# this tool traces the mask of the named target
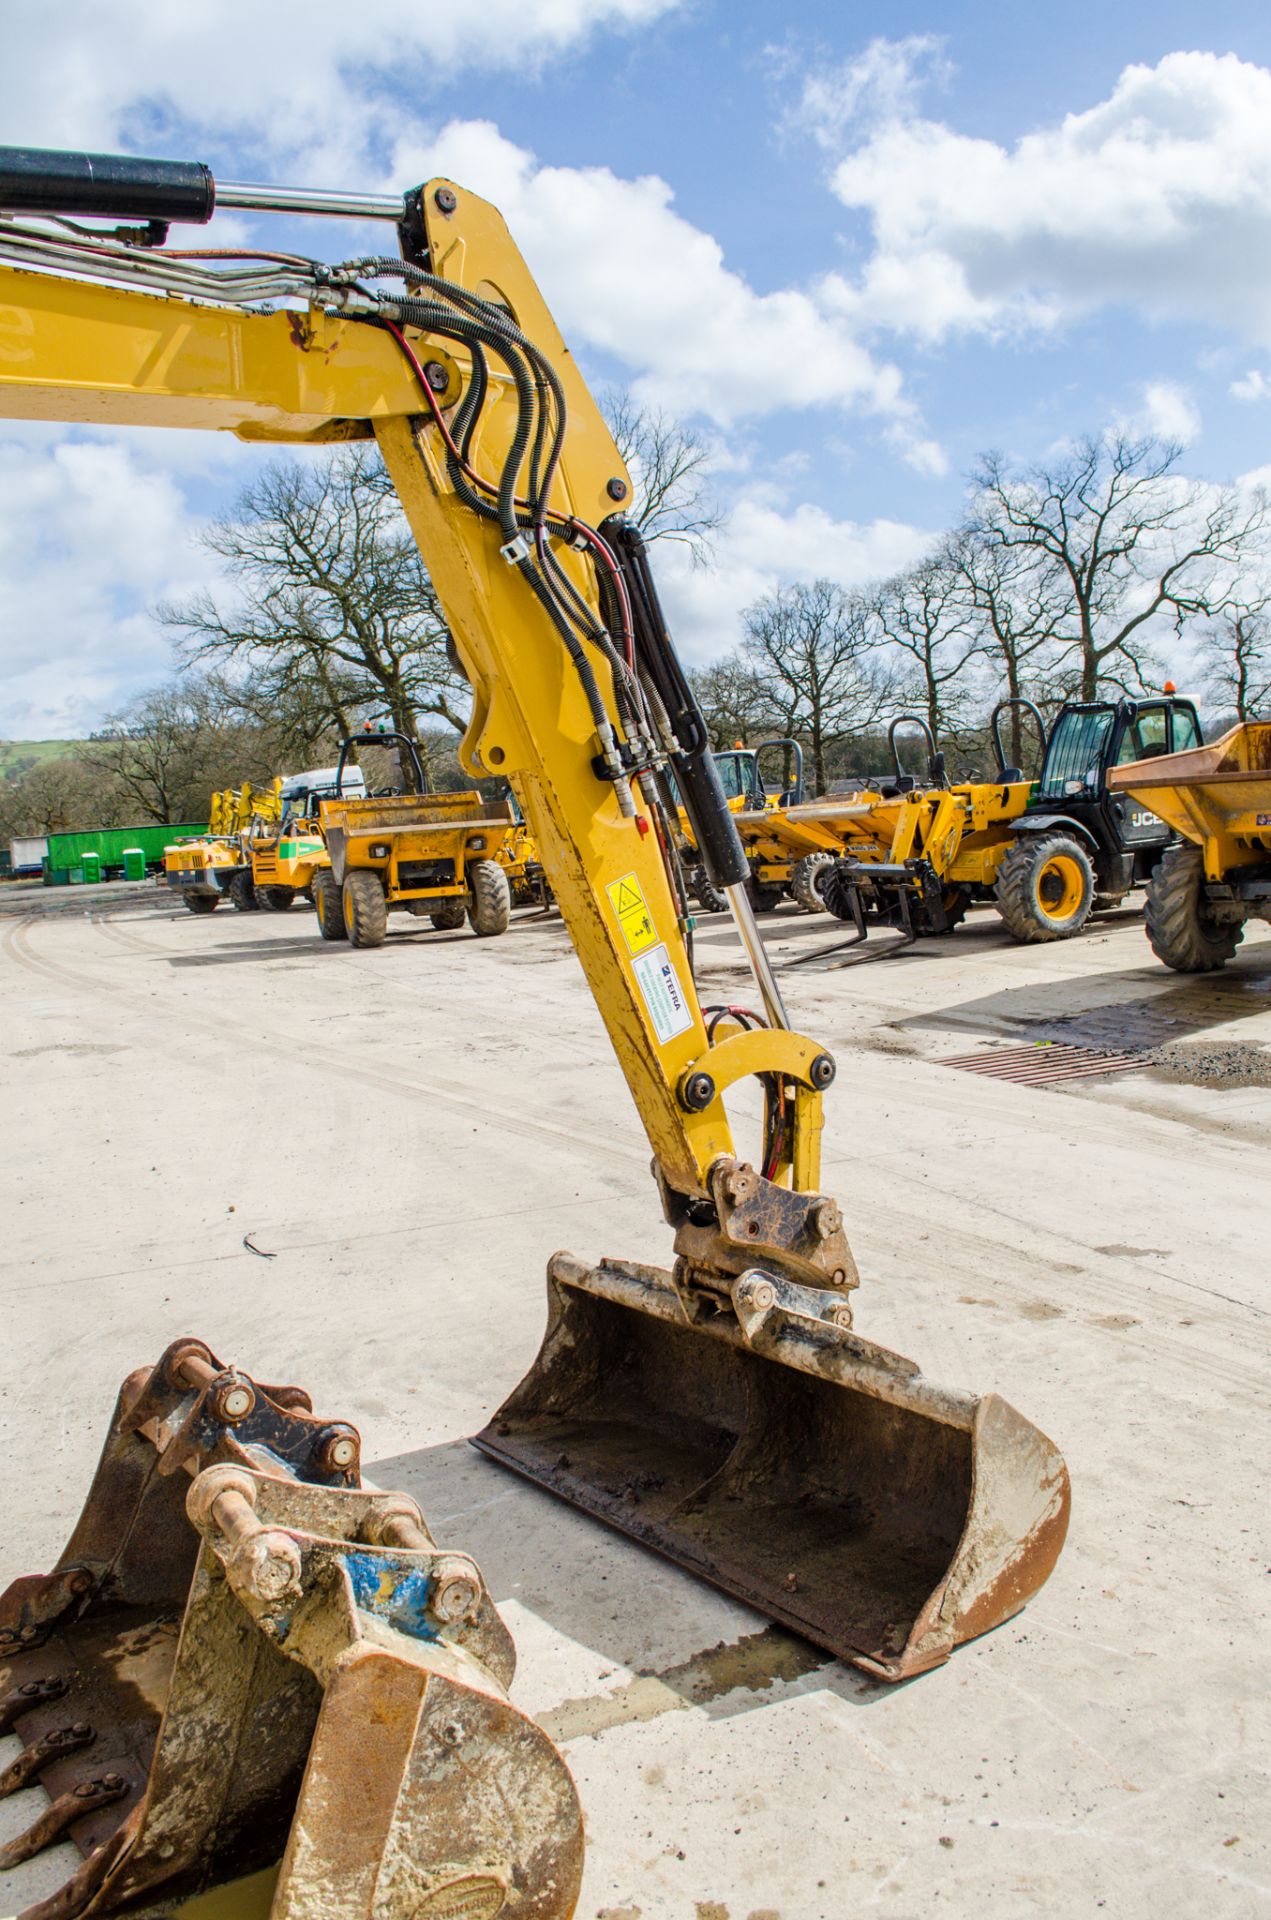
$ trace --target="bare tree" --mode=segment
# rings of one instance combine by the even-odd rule
[[[112,783],[130,819],[172,824],[206,818],[209,796],[214,790],[248,781],[261,785],[277,773],[277,740],[244,718],[233,688],[220,676],[188,674],[138,697],[80,749],[80,758]]]
[[[398,732],[419,739],[418,718],[428,715],[461,732],[469,711],[468,685],[457,665],[441,605],[388,477],[375,450],[359,445],[343,449],[321,464],[276,463],[268,467],[241,495],[233,515],[214,524],[203,538],[208,549],[224,561],[236,595],[205,595],[158,609],[159,618],[179,635],[185,659],[243,669],[248,683],[286,695],[298,708],[301,688],[309,708],[321,703],[328,724],[346,733],[357,710],[387,715]]]
[[[1265,498],[1229,487],[1217,489],[1183,479],[1176,471],[1182,450],[1177,444],[1113,433],[1086,439],[1056,461],[1015,472],[996,452],[983,456],[975,477],[974,525],[985,542],[1013,554],[1028,553],[1043,561],[1067,596],[1067,607],[1055,637],[1077,659],[1080,698],[1094,699],[1105,682],[1142,685],[1150,667],[1150,640],[1166,621],[1180,631],[1189,620],[1219,617],[1231,602],[1236,570],[1262,543],[1269,515]]]
[[[977,691],[971,668],[983,648],[981,625],[974,605],[965,592],[960,568],[948,546],[872,591],[868,608],[878,634],[901,663],[901,687],[907,700],[921,710],[937,742],[956,734]]]
[[[1233,714],[1237,721],[1271,717],[1271,627],[1266,610],[1269,601],[1263,599],[1244,606],[1234,605],[1201,639],[1199,653],[1205,689],[1225,714]]]
[[[73,831],[129,824],[123,796],[109,774],[85,759],[81,743],[67,743],[67,754],[29,764],[19,778],[0,783],[0,842],[18,835]]]
[[[1063,583],[1044,557],[1029,549],[1006,548],[972,524],[957,530],[946,549],[961,591],[977,619],[983,657],[998,681],[999,697],[1017,702],[1025,696],[1041,704],[1056,694],[1063,652],[1058,639],[1068,599]],[[1028,726],[1017,703],[1010,710],[1008,725],[1011,764],[1022,767]]]
[[[779,728],[782,722],[773,700],[769,684],[738,651],[707,667],[692,674],[691,681],[715,750],[729,749],[737,743],[750,744]]]
[[[619,451],[632,476],[635,493],[630,516],[647,542],[663,539],[688,545],[696,562],[703,563],[708,559],[723,516],[712,498],[709,483],[710,449],[703,438],[680,420],[659,411],[640,407],[626,389],[610,389],[601,396],[601,406]]]
[[[782,588],[753,604],[746,612],[741,656],[758,676],[783,733],[803,739],[810,754],[815,790],[826,789],[830,746],[851,734],[868,730],[895,706],[895,687],[880,654],[868,603],[827,579]]]

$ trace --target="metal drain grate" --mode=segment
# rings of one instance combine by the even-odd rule
[[[998,1050],[992,1053],[980,1052],[943,1059],[938,1063],[952,1068],[1022,1085],[1045,1086],[1072,1080],[1142,1070],[1150,1064],[1144,1053],[1090,1049],[1059,1042],[1040,1042]]]

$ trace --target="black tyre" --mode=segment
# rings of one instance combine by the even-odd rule
[[[184,905],[191,912],[200,915],[205,915],[214,912],[220,901],[219,895],[207,895],[188,891],[183,894]]]
[[[343,883],[341,899],[344,925],[347,938],[354,948],[375,948],[384,944],[387,930],[387,902],[383,886],[375,873],[362,869],[348,874]]]
[[[819,893],[822,907],[839,920],[850,923],[855,919],[851,904],[853,885],[846,871],[846,863],[831,859],[820,878]]]
[[[697,867],[691,877],[691,890],[704,913],[722,913],[728,911],[728,900],[723,891],[714,885],[704,867]]]
[[[507,931],[511,908],[510,891],[505,871],[495,861],[479,860],[469,864],[467,871],[470,891],[466,913],[474,931],[481,937],[500,935]]]
[[[285,912],[291,908],[297,896],[294,889],[284,886],[273,885],[256,888],[258,902],[265,910],[273,912]]]
[[[1005,854],[998,870],[994,893],[998,911],[1012,938],[1025,943],[1037,943],[1070,937],[1081,930],[1089,916],[1094,898],[1094,873],[1088,850],[1065,833],[1021,837]]]
[[[428,916],[433,927],[440,931],[453,931],[463,927],[467,916],[467,906],[463,898],[445,901],[430,911]]]
[[[258,910],[260,903],[249,872],[244,871],[234,874],[228,888],[228,894],[232,905],[237,912],[253,912]]]
[[[1215,971],[1233,958],[1244,936],[1244,923],[1219,922],[1208,910],[1203,895],[1203,859],[1200,849],[1190,846],[1168,847],[1146,885],[1146,934],[1153,951],[1164,964],[1180,972],[1193,973]]]
[[[828,911],[822,890],[828,870],[835,864],[835,856],[829,852],[814,852],[803,857],[795,865],[791,874],[790,895],[805,912],[816,913]]]
[[[780,905],[784,897],[784,890],[779,886],[761,883],[752,877],[747,883],[747,890],[753,908],[756,913],[771,911]]]
[[[321,938],[327,941],[344,941],[347,937],[343,915],[341,892],[332,872],[327,868],[316,871],[312,884],[313,900]]]
[[[944,889],[941,903],[944,924],[940,930],[943,933],[951,932],[962,923],[966,916],[970,902],[970,896],[965,888],[958,886],[949,886]]]

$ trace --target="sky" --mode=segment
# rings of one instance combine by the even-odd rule
[[[54,11],[23,5],[6,19],[0,119],[4,143],[203,159],[222,179],[393,192],[441,172],[500,205],[588,378],[684,418],[709,440],[723,521],[709,566],[662,546],[658,580],[682,653],[698,665],[732,648],[747,604],[782,582],[827,575],[851,586],[904,567],[958,516],[977,454],[991,447],[1027,464],[1074,436],[1118,425],[1180,440],[1189,473],[1223,482],[1271,464],[1271,10],[1251,0],[1019,9],[991,1],[760,5],[738,0],[383,0],[372,10],[329,1],[66,0]],[[55,428],[0,420],[0,738],[82,735],[171,670],[170,646],[152,611],[218,580],[197,535],[270,456],[221,434]],[[259,219],[218,215],[210,243],[245,237],[338,257],[383,244],[383,229]]]

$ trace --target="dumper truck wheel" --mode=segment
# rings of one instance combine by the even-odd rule
[[[752,875],[746,884],[753,909],[757,913],[773,910],[780,905],[785,894],[782,887],[759,882]]]
[[[688,888],[704,913],[722,913],[728,910],[727,897],[710,879],[704,866],[698,864],[687,873],[686,880]]]
[[[1146,886],[1146,934],[1153,951],[1162,962],[1177,971],[1195,973],[1217,970],[1233,957],[1244,936],[1244,924],[1219,921],[1207,910],[1202,891],[1204,873],[1201,849],[1188,845],[1167,848]]]
[[[1054,834],[1023,837],[1005,853],[999,868],[994,891],[998,911],[1012,937],[1027,944],[1069,937],[1081,930],[1089,916],[1094,896],[1094,873],[1087,849],[1069,835]]]
[[[250,874],[243,871],[234,875],[229,885],[228,894],[234,909],[240,912],[253,912],[258,910],[260,904]]]
[[[344,923],[341,890],[331,871],[327,868],[317,871],[313,881],[313,900],[321,938],[327,941],[342,941],[347,937]]]
[[[496,861],[480,860],[469,864],[468,873],[470,890],[467,911],[468,918],[475,932],[482,937],[503,934],[508,928],[511,906],[510,891],[506,875]]]
[[[219,895],[208,896],[187,891],[183,896],[184,904],[189,911],[200,915],[209,914],[214,911],[219,904]]]
[[[463,899],[447,900],[429,912],[429,916],[432,926],[438,931],[452,931],[463,927],[467,914],[467,905]]]
[[[790,879],[790,892],[793,898],[805,912],[816,913],[828,911],[822,890],[828,869],[835,864],[835,856],[827,851],[806,854],[794,865]]]
[[[364,869],[347,874],[342,887],[342,911],[346,936],[353,947],[361,949],[381,946],[385,942],[387,927],[387,902],[383,887],[377,875]]]
[[[289,910],[297,897],[294,889],[284,886],[273,885],[256,889],[258,901],[267,911],[280,912]]]

